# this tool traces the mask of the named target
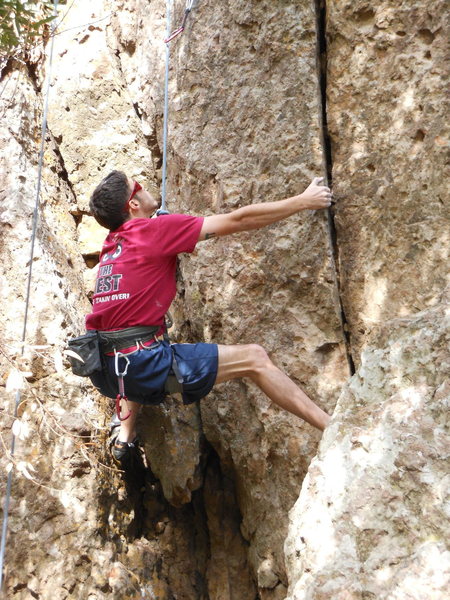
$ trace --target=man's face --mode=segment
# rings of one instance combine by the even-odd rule
[[[141,189],[134,194],[132,200],[136,200],[139,204],[139,217],[151,217],[159,207],[159,200],[155,195],[144,189]],[[130,192],[130,196],[133,191],[135,181],[129,178],[128,180]]]

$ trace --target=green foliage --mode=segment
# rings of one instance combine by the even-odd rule
[[[21,50],[26,50],[27,46],[35,39],[42,36],[46,25],[56,17],[53,14],[53,2],[46,0],[36,0],[27,2],[22,0],[0,0],[0,52],[2,56],[8,56]]]

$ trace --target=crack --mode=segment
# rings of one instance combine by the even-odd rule
[[[3,59],[0,65],[0,82],[2,82],[5,78],[5,77],[13,72],[15,68],[15,62],[13,58],[12,57],[8,57],[5,59]]]
[[[327,9],[326,0],[314,0],[316,19],[316,66],[319,85],[320,125],[320,134],[323,153],[323,169],[327,185],[332,187],[332,172],[333,164],[332,160],[331,141],[328,130],[327,113],[327,47],[326,14]],[[339,247],[335,219],[335,210],[333,206],[327,210],[327,224],[331,256],[337,296],[338,311],[340,318],[348,365],[351,376],[355,374],[355,367],[352,354],[349,328],[343,304],[339,265]]]
[[[63,181],[67,183],[69,189],[72,194],[74,202],[77,200],[75,191],[67,170],[65,164],[64,158],[59,148],[59,144],[60,144],[62,140],[62,136],[54,136],[47,123],[47,128],[48,134],[50,138],[53,143],[53,152],[55,153],[59,167],[58,175]]]
[[[157,128],[156,115],[150,124],[151,124],[151,133],[145,134],[142,128],[142,124],[147,117],[145,110],[140,106],[138,102],[133,102],[130,95],[131,104],[138,119],[141,125],[141,133],[150,151],[154,174],[159,186],[161,186],[161,176],[159,172],[162,167],[162,150],[158,142],[157,135]],[[128,86],[125,74],[122,66],[121,49],[117,47],[117,48],[110,48],[112,57],[121,79],[123,88],[128,91]],[[126,48],[123,49],[127,52]]]
[[[146,134],[142,132],[143,137],[144,137],[151,152],[153,164],[155,171],[161,169],[162,165],[162,151],[159,144],[157,139],[156,126],[156,119],[155,117],[152,127],[152,134]],[[137,102],[133,103],[133,107],[138,118],[142,122],[144,115]]]

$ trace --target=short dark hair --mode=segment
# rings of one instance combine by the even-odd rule
[[[114,170],[106,176],[96,188],[91,196],[89,206],[94,217],[101,226],[113,231],[122,225],[128,218],[127,213],[124,209],[130,194],[130,190],[127,176],[121,171]]]

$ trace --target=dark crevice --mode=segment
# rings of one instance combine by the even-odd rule
[[[0,82],[8,75],[14,71],[15,67],[15,62],[13,58],[9,57],[9,58],[3,60],[2,64],[0,68]]]
[[[87,267],[87,268],[91,269],[96,267],[99,262],[99,253],[95,253],[93,254],[83,254],[82,257]]]
[[[323,168],[328,186],[332,187],[332,171],[333,167],[331,141],[328,130],[327,111],[327,43],[326,20],[326,0],[315,0],[316,20],[316,59],[319,87],[321,143],[323,151]],[[346,350],[346,354],[349,370],[352,376],[355,372],[355,367],[352,355],[349,329],[343,305],[339,268],[339,251],[338,240],[335,222],[335,209],[333,205],[327,212],[327,221],[337,292],[340,317]]]
[[[146,566],[149,578],[153,574],[167,589],[168,597],[172,598],[171,588],[173,584],[171,571],[164,558],[165,546],[168,538],[172,544],[176,543],[177,536],[169,532],[175,529],[183,538],[188,536],[193,558],[191,565],[195,582],[191,589],[196,591],[192,597],[199,600],[207,598],[207,569],[210,556],[210,542],[202,489],[192,492],[192,501],[179,507],[172,506],[164,496],[162,485],[152,471],[142,449],[136,449],[130,454],[126,463],[122,464],[123,471],[120,476],[121,483],[115,477],[112,486],[108,477],[104,480],[99,498],[99,533],[105,541],[113,541],[120,555],[123,542],[117,534],[120,530],[127,543],[131,543],[142,538],[152,542],[152,555]],[[110,514],[116,514],[116,519],[125,518],[117,529],[110,525]],[[111,494],[111,489],[117,490]]]
[[[153,167],[156,176],[158,176],[158,172],[162,167],[162,150],[159,145],[156,132],[156,117],[152,124],[152,134],[145,134],[141,128],[141,133],[147,144],[147,145],[151,152]],[[123,83],[124,88],[127,88],[127,81],[122,67],[121,56],[121,51],[119,48],[115,48],[111,53]],[[136,115],[141,122],[146,116],[145,112],[142,109],[137,102],[133,102],[132,105]],[[127,47],[123,50],[129,54]]]
[[[162,152],[157,139],[156,128],[156,123],[153,123],[152,134],[143,134],[144,137],[151,152],[155,170],[161,169],[162,165]],[[133,107],[138,118],[141,120],[143,119],[143,114],[138,104],[139,103],[133,103]]]
[[[58,144],[62,142],[62,136],[55,137],[52,133],[47,124],[47,130],[50,137],[53,143],[53,150],[56,156],[59,165],[59,169],[58,174],[59,178],[66,182],[73,196],[74,200],[76,200],[76,195],[72,184],[70,180],[68,172],[65,166],[65,162],[61,152],[59,148]]]
[[[39,83],[38,72],[39,65],[36,63],[27,61],[25,64],[29,78],[31,82],[36,93],[41,93],[42,89],[42,85]]]

